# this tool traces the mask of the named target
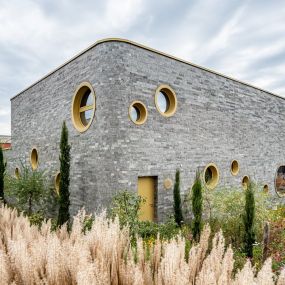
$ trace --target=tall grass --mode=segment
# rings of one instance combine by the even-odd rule
[[[58,284],[62,285],[73,284],[84,284],[88,285],[97,284],[145,284],[149,285],[156,284],[168,285],[173,284],[267,284],[285,284],[285,271],[281,272],[279,279],[271,272],[271,259],[267,260],[262,268],[257,274],[248,261],[242,270],[234,276],[232,272],[234,261],[231,247],[225,248],[225,242],[221,232],[215,235],[210,251],[208,254],[210,229],[207,225],[201,234],[200,243],[195,245],[190,249],[188,262],[185,258],[185,240],[181,235],[169,242],[162,242],[158,237],[155,243],[146,249],[142,239],[137,238],[136,249],[131,248],[128,227],[121,229],[118,220],[111,221],[107,219],[104,213],[96,216],[90,231],[82,232],[85,214],[82,210],[74,219],[70,233],[65,226],[55,231],[51,231],[51,222],[47,221],[39,228],[30,225],[28,219],[15,211],[1,205],[0,210],[0,284]]]

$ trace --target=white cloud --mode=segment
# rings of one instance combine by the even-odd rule
[[[10,124],[3,122],[5,123],[0,122],[0,125],[1,135],[10,135],[11,133],[10,128]]]
[[[0,0],[0,134],[10,128],[8,109],[10,110],[9,98],[16,94],[20,90],[29,85],[72,56],[97,40],[106,37],[122,37],[137,41],[155,48],[253,84],[285,96],[284,72],[285,68],[285,37],[285,6],[282,0],[270,1],[263,1],[235,0],[231,1],[217,0],[190,1],[186,0],[166,0],[162,1],[140,0],[128,0],[124,1],[110,0],[105,1],[93,0],[78,1],[74,0],[48,1],[26,0],[16,0],[10,1]]]
[[[2,116],[6,116],[10,115],[10,110],[8,109],[0,108],[0,118]]]

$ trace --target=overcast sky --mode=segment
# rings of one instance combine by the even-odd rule
[[[255,0],[250,1],[236,0],[203,0],[198,1],[184,0],[80,0],[0,0],[0,134],[10,134],[10,98],[29,85],[71,57],[96,41],[108,37],[120,37],[129,39],[151,47],[255,85],[285,97],[285,0]]]

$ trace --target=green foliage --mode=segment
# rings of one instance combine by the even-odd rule
[[[94,217],[91,215],[87,215],[84,217],[83,226],[83,232],[86,233],[86,232],[91,230],[94,220]]]
[[[255,233],[254,229],[255,215],[255,203],[253,185],[251,181],[250,180],[247,190],[245,190],[245,204],[243,216],[244,230],[244,249],[247,256],[247,257],[252,258],[253,256],[253,245],[255,241]]]
[[[132,232],[132,233],[136,233],[138,230],[138,226],[139,222],[138,218],[140,207],[141,209],[141,204],[145,202],[145,201],[142,197],[130,192],[126,190],[119,192],[113,197],[108,213],[109,215],[113,220],[116,216],[118,216],[120,223],[121,227],[128,225],[129,225]]]
[[[21,174],[18,178],[13,176],[7,176],[5,189],[6,189],[7,198],[9,198],[9,204],[14,207],[23,212],[29,216],[36,212],[43,212],[46,210],[48,198],[50,195],[50,193],[47,182],[47,179],[44,172],[39,170],[32,170],[27,166],[21,163]]]
[[[177,227],[177,225],[173,217],[171,217],[164,223],[159,224],[149,221],[140,221],[138,225],[138,229],[137,234],[145,240],[149,240],[152,241],[156,240],[158,233],[161,240],[169,240],[175,237],[180,231],[179,227]]]
[[[142,197],[137,195],[136,193],[132,193],[126,190],[117,193],[113,198],[111,204],[110,208],[108,210],[108,216],[113,219],[118,216],[120,223],[121,227],[129,225],[130,227],[130,233],[133,242],[137,236],[142,237],[147,244],[151,243],[155,241],[158,235],[163,240],[169,240],[174,237],[180,232],[180,228],[177,225],[173,217],[170,217],[165,223],[159,224],[154,222],[148,221],[139,221],[139,211],[142,204],[146,202]]]
[[[35,225],[39,227],[40,228],[42,224],[45,219],[43,213],[39,212],[35,212],[37,213],[33,213],[29,216],[28,217],[31,224],[31,225]]]
[[[4,181],[5,167],[3,151],[1,145],[0,148],[0,200],[6,201],[4,199]]]
[[[70,217],[69,211],[70,201],[69,197],[70,195],[69,191],[70,177],[70,148],[71,148],[68,142],[68,130],[66,126],[65,122],[63,122],[60,145],[60,172],[59,195],[59,208],[57,224],[60,226],[69,221]]]
[[[175,179],[175,183],[173,191],[174,201],[174,213],[175,221],[181,228],[181,226],[183,222],[183,218],[181,202],[180,189],[180,172],[178,169],[176,172]]]
[[[276,210],[271,210],[272,216],[270,223],[270,237],[269,250],[269,254],[272,258],[272,266],[274,271],[278,271],[285,266],[285,253],[284,249],[285,243],[285,206],[283,205],[279,205]]]
[[[217,232],[222,228],[227,245],[232,244],[237,249],[242,249],[244,237],[243,236],[244,229],[243,216],[243,211],[245,203],[245,197],[243,188],[223,187],[211,191],[202,186],[203,204],[203,222],[210,224],[213,233]],[[268,194],[264,193],[261,185],[253,185],[255,200],[255,219],[254,230],[256,234],[256,241],[260,243],[262,242],[263,234],[263,222],[269,220],[272,215],[270,209],[271,202]],[[193,213],[192,206],[192,199],[193,194],[190,188],[189,192],[184,202],[184,208],[188,215]]]
[[[192,209],[194,217],[192,223],[192,231],[193,237],[197,243],[199,241],[202,228],[202,218],[203,200],[202,189],[202,185],[199,173],[197,171],[194,184],[192,188]]]

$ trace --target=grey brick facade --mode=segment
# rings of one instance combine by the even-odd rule
[[[181,188],[183,193],[192,185],[197,168],[213,162],[218,166],[220,174],[219,185],[240,186],[243,175],[248,175],[261,184],[268,184],[270,193],[275,196],[274,179],[277,167],[285,162],[285,133],[285,100],[273,94],[196,66],[159,53],[130,42],[117,40],[107,40],[98,43],[52,73],[11,99],[12,113],[12,150],[8,155],[10,172],[17,166],[20,157],[29,162],[31,148],[37,147],[39,155],[39,168],[47,170],[52,180],[59,167],[59,144],[62,121],[66,121],[70,136],[72,161],[71,166],[71,201],[73,214],[84,205],[89,212],[107,206],[113,194],[118,190],[127,189],[137,192],[137,180],[139,176],[158,176],[157,195],[157,218],[162,221],[168,213],[172,211],[172,190],[164,190],[163,181],[167,178],[173,179],[177,168],[181,169]],[[71,105],[75,89],[83,81],[91,82],[96,94],[96,108],[95,117],[91,126],[85,133],[79,133],[73,126],[71,116]],[[175,90],[178,103],[175,115],[168,118],[163,117],[156,109],[154,101],[155,90],[161,84],[167,84]],[[142,101],[148,109],[148,118],[145,124],[137,126],[128,118],[128,109],[131,102],[136,100]],[[230,166],[233,159],[239,160],[240,172],[236,177],[230,173]]]

